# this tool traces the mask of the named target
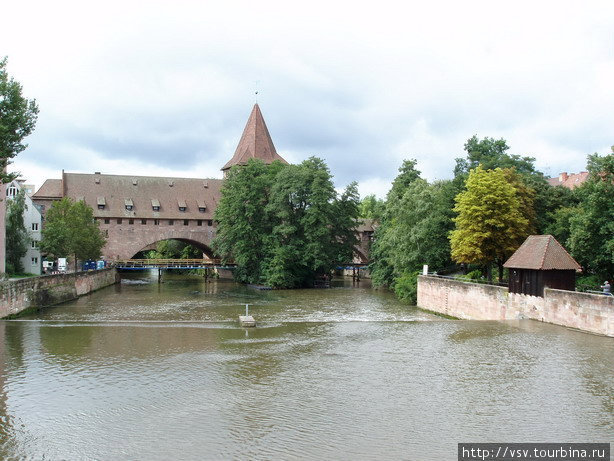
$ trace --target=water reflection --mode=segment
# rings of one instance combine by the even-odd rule
[[[449,321],[398,303],[393,296],[371,290],[368,286],[341,285],[331,289],[262,292],[222,281],[207,282],[168,276],[164,284],[131,281],[18,321],[0,321],[0,458],[73,459],[455,459],[458,441],[534,441],[537,433],[542,441],[613,441],[614,427],[614,340],[529,321],[501,322]],[[247,301],[260,326],[255,329],[240,329],[237,319]]]

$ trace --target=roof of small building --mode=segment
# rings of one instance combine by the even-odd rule
[[[236,165],[245,165],[251,158],[263,160],[267,165],[276,160],[286,164],[289,163],[279,155],[277,153],[258,104],[255,103],[233,157],[225,164],[222,170],[227,170]]]
[[[47,179],[40,188],[36,192],[32,197],[36,199],[49,198],[62,198],[63,194],[62,187],[62,179]]]
[[[558,241],[551,235],[530,235],[509,259],[505,262],[504,267],[518,269],[547,270],[581,270],[581,266],[575,261]]]
[[[558,177],[550,178],[546,181],[552,186],[562,186],[571,189],[577,187],[583,183],[588,179],[589,173],[585,171],[584,172],[567,174],[568,173],[561,173]]]
[[[213,213],[220,199],[223,180],[217,179],[179,178],[96,174],[64,173],[66,196],[76,200],[82,198],[93,210],[95,218],[131,218],[142,219],[146,218],[163,219],[213,219]],[[153,210],[154,205],[160,207],[158,211]],[[202,211],[202,204],[206,204],[206,208]],[[185,206],[185,212],[179,209]]]

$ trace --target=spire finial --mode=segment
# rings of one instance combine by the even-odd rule
[[[258,98],[259,90],[258,85],[259,87],[259,80],[256,80],[255,83],[255,101],[256,105],[258,102]]]

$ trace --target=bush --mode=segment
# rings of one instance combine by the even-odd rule
[[[599,279],[597,275],[589,275],[587,276],[578,276],[576,280],[576,291],[580,291],[585,292],[590,290],[595,291],[600,291],[604,280]]]
[[[398,298],[410,304],[415,305],[417,301],[417,278],[421,273],[421,271],[415,271],[410,273],[406,272],[396,279],[394,285],[393,290]]]

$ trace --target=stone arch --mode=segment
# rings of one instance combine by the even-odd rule
[[[172,240],[176,240],[185,243],[189,244],[203,252],[209,259],[214,259],[214,255],[213,251],[209,246],[202,243],[198,241],[187,239],[173,238]],[[163,239],[158,241],[149,244],[139,250],[133,255],[128,259],[132,259],[134,256],[142,251],[150,249],[155,249],[158,243],[165,240],[170,240],[172,239]]]
[[[106,259],[114,260],[119,259],[129,259],[142,250],[163,240],[177,240],[188,243],[202,250],[207,256],[212,257],[213,253],[211,245],[212,241],[215,236],[215,231],[214,227],[205,226],[196,228],[189,226],[182,230],[182,226],[151,226],[141,227],[133,224],[130,228],[118,227],[109,230],[108,240],[103,250],[103,254]]]

